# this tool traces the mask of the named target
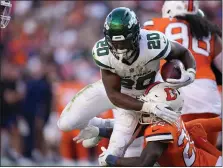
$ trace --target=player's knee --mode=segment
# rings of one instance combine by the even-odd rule
[[[62,117],[58,119],[60,120],[57,121],[57,125],[60,130],[63,131],[71,131],[72,129],[70,123],[64,118],[66,117]]]
[[[84,122],[82,121],[81,123],[81,119],[77,117],[65,116],[61,116],[57,122],[57,125],[60,130],[65,131],[70,131],[76,129],[82,129],[86,127],[88,123],[89,122]]]

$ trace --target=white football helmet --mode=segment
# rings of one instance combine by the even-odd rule
[[[186,14],[197,14],[197,13],[199,9],[199,5],[198,1],[192,0],[188,0],[184,1],[165,1],[162,8],[162,17],[165,18],[172,18],[178,15],[180,15],[182,16]]]
[[[0,6],[1,14],[0,12],[1,22],[1,28],[6,28],[11,18],[11,9],[12,5],[10,1],[8,0],[0,0]]]
[[[142,95],[139,99],[145,102],[162,103],[166,104],[169,109],[174,111],[176,112],[180,112],[182,109],[184,101],[180,93],[177,89],[170,88],[165,82],[156,82],[152,84],[146,89],[146,90],[143,96]],[[144,112],[141,112],[141,116],[139,120],[139,123],[142,124],[152,124],[156,123],[161,120],[161,119],[156,116],[155,115]]]

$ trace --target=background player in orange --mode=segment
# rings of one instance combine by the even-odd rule
[[[185,103],[182,112],[182,118],[184,121],[188,121],[199,118],[209,118],[218,116],[221,112],[221,99],[218,90],[216,82],[215,76],[211,68],[212,61],[216,67],[222,72],[222,62],[221,64],[222,51],[221,30],[217,26],[213,24],[205,18],[201,10],[199,10],[197,1],[189,0],[187,1],[166,1],[163,6],[162,11],[162,18],[154,18],[151,20],[144,23],[144,28],[150,30],[157,30],[163,32],[171,40],[177,41],[190,50],[194,56],[196,61],[197,69],[196,77],[195,81],[191,84],[185,87],[181,88],[181,92],[184,96]],[[217,137],[218,133],[213,132],[208,134],[208,139],[212,144],[216,145]]]
[[[153,166],[157,162],[162,166],[220,166],[221,162],[221,157],[222,153],[218,151],[213,145],[211,148],[213,150],[204,150],[201,145],[198,149],[196,145],[190,135],[191,133],[196,139],[200,137],[207,141],[205,137],[205,132],[204,128],[210,131],[217,131],[221,130],[221,120],[218,118],[214,118],[211,120],[216,122],[217,126],[211,128],[207,127],[208,120],[197,120],[197,123],[192,122],[185,125],[181,118],[174,124],[170,124],[160,119],[155,116],[148,115],[148,113],[144,113],[141,117],[140,123],[145,124],[146,128],[144,132],[144,136],[146,144],[144,149],[140,157],[132,157],[130,158],[118,157],[111,155],[106,156],[106,161],[109,165],[116,166]],[[165,86],[165,83],[157,83],[148,89],[146,93],[147,95],[142,98],[143,100],[148,101],[165,102],[172,110],[177,111],[182,107],[183,103],[183,99],[178,91]],[[204,123],[204,127],[202,126]]]

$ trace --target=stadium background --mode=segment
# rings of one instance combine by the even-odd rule
[[[100,78],[99,69],[95,65],[91,56],[91,50],[95,42],[99,39],[103,37],[102,27],[106,16],[113,8],[123,6],[128,7],[134,10],[139,18],[141,25],[152,17],[161,17],[161,8],[164,1],[58,1],[12,1],[12,18],[7,28],[1,32],[1,83],[7,85],[6,89],[1,89],[1,93],[3,101],[1,108],[1,166],[11,165],[30,166],[72,166],[90,166],[97,165],[97,156],[101,153],[100,149],[100,145],[107,146],[108,140],[103,140],[98,147],[88,150],[72,142],[72,138],[77,135],[78,131],[74,131],[67,133],[63,133],[58,130],[56,123],[59,114],[68,101],[72,98],[75,93],[86,85],[96,81]],[[221,27],[222,23],[222,1],[200,1],[200,7],[211,21],[217,24]],[[102,114],[101,117],[112,117],[111,110]],[[220,83],[222,77],[218,74],[217,77]]]

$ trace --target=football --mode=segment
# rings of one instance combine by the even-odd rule
[[[183,66],[182,62],[178,60],[172,60],[168,62],[167,62],[162,66],[161,71],[161,75],[164,81],[166,81],[166,79],[171,78],[176,79],[180,79],[181,75],[180,65],[181,66]]]

